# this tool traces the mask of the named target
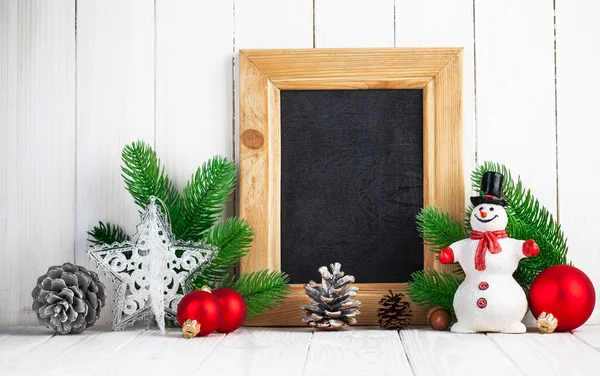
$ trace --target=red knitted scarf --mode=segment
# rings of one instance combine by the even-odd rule
[[[473,230],[471,233],[470,238],[474,240],[479,240],[475,255],[475,266],[476,270],[481,271],[486,270],[486,250],[493,254],[496,254],[502,251],[497,239],[506,238],[507,236],[505,230],[482,232]]]

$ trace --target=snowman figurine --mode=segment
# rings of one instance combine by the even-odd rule
[[[525,241],[509,238],[505,231],[508,221],[507,214],[505,210],[506,202],[501,199],[504,176],[496,172],[488,172],[483,175],[481,187],[481,196],[471,197],[474,207],[470,220],[472,230],[470,238],[455,242],[440,252],[439,260],[442,264],[459,263],[465,274],[465,278],[454,295],[453,305],[458,321],[452,326],[451,331],[461,333],[490,332],[515,333],[525,333],[526,326],[521,322],[527,310],[527,300],[524,291],[512,276],[521,258],[537,256],[540,247],[532,240]]]

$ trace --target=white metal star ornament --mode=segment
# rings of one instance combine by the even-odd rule
[[[193,290],[192,280],[210,264],[218,252],[218,248],[201,242],[188,242],[176,241],[171,229],[168,217],[163,214],[156,202],[156,198],[152,196],[149,204],[141,215],[141,223],[136,226],[136,232],[131,241],[92,247],[87,252],[90,257],[105,274],[111,277],[116,286],[115,306],[113,310],[113,330],[121,330],[137,321],[155,319],[161,331],[165,329],[165,318],[175,321],[177,306],[183,295],[177,292],[181,289],[184,293]],[[183,253],[177,257],[176,250]]]

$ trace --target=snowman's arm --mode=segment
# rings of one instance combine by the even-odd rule
[[[539,246],[536,244],[534,240],[531,239],[524,242],[523,241],[522,247],[522,251],[523,257],[533,257],[537,256],[540,250]]]
[[[535,242],[535,241],[531,239],[526,241],[514,239],[510,239],[515,243],[514,248],[516,252],[518,259],[526,258],[531,257],[535,257],[539,252],[539,246]]]
[[[452,244],[444,249],[439,253],[438,260],[443,264],[449,264],[459,262],[460,256],[462,252],[461,251],[465,246],[470,239],[464,239],[459,241]]]
[[[445,247],[439,254],[438,259],[441,264],[450,264],[456,262],[454,252],[452,248],[450,247]]]

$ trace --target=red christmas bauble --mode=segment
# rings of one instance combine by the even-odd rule
[[[551,313],[558,320],[557,331],[570,331],[584,324],[592,314],[595,304],[596,297],[594,287],[587,275],[577,268],[567,265],[558,265],[547,268],[538,275],[532,283],[529,295],[529,301],[532,314],[537,318],[542,312]]]
[[[186,329],[184,324],[188,320],[195,320],[200,326],[198,336],[205,336],[215,331],[221,323],[222,319],[222,309],[216,297],[210,292],[199,290],[186,294],[179,303],[177,309],[177,318],[185,333]]]
[[[227,288],[223,288],[213,291],[213,295],[217,298],[222,308],[223,314],[223,319],[220,326],[216,330],[223,333],[229,333],[239,328],[243,323],[246,318],[247,311],[247,307],[244,299],[240,293],[233,289]]]

